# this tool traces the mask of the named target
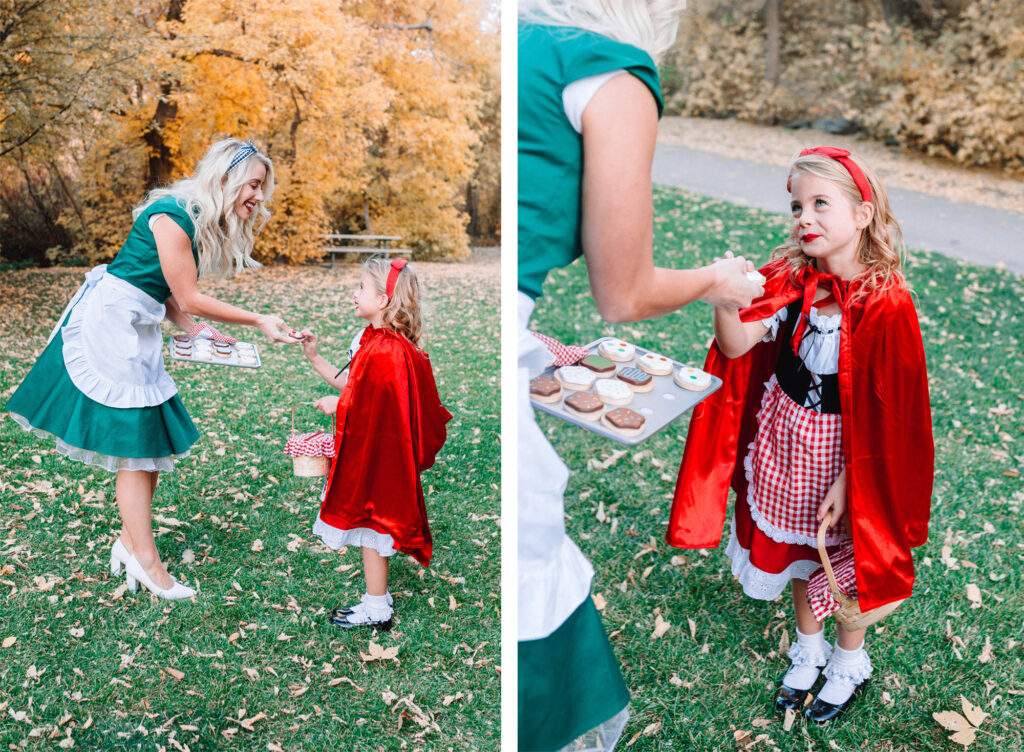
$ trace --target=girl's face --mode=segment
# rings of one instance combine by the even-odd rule
[[[242,220],[250,219],[257,207],[264,199],[262,189],[266,176],[266,166],[258,160],[253,160],[248,179],[242,188],[235,202],[234,209],[235,214]]]
[[[376,293],[376,286],[373,279],[367,270],[361,272],[360,282],[354,296],[356,316],[366,320],[375,326],[379,327],[383,319],[383,310],[387,303],[387,295]]]
[[[836,183],[813,174],[800,172],[793,176],[791,183],[791,205],[794,233],[801,249],[806,255],[817,260],[819,270],[845,277],[858,272],[857,252],[862,232],[869,224],[874,210],[870,203],[854,203]]]

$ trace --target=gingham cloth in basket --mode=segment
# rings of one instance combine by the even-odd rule
[[[285,444],[284,453],[291,456],[317,456],[334,457],[334,436],[321,431],[291,435]]]
[[[806,589],[808,601],[817,621],[821,621],[829,615],[840,609],[840,605],[833,595],[823,566],[812,574]],[[840,592],[853,599],[857,599],[857,591],[852,541],[848,541],[837,553],[829,557]]]

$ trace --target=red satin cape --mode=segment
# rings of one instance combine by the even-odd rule
[[[765,294],[739,313],[743,322],[764,319],[795,300],[809,298],[818,286],[832,286],[844,297],[838,373],[849,516],[855,556],[858,597],[862,611],[910,596],[915,575],[910,549],[926,542],[935,462],[925,359],[919,324],[909,290],[902,284],[851,303],[857,282],[839,292],[840,282],[809,267],[794,275],[783,258],[764,266]],[[703,369],[723,379],[723,386],[694,410],[676,485],[666,541],[678,548],[715,548],[721,539],[730,485],[742,500],[747,492],[742,459],[757,430],[755,418],[765,385],[774,371],[785,337],[772,342],[760,342],[741,358],[729,359],[713,343]]]
[[[428,356],[401,335],[387,328],[365,328],[338,404],[336,438],[337,452],[331,466],[320,515],[323,522],[342,530],[364,527],[393,537],[395,549],[413,556],[422,566],[428,566],[433,548],[419,473],[431,466],[446,439],[446,423],[453,417],[441,404]]]

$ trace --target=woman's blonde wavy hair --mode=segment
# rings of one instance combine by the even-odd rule
[[[392,296],[383,310],[383,326],[396,331],[418,347],[421,339],[423,326],[420,301],[420,289],[417,277],[411,265],[407,265],[398,273]],[[386,285],[388,276],[392,268],[390,260],[382,257],[372,257],[363,263],[363,268],[373,280],[376,295],[386,295]]]
[[[643,50],[656,62],[671,48],[676,38],[682,14],[686,5],[686,0],[520,0],[518,4],[518,20],[528,23],[573,27],[596,33]]]
[[[232,159],[246,143],[236,138],[227,138],[213,144],[197,165],[193,176],[178,181],[169,186],[152,189],[133,211],[133,221],[156,200],[168,196],[178,199],[193,219],[199,253],[198,276],[212,275],[220,279],[247,268],[261,266],[251,257],[255,235],[271,216],[266,206],[270,201],[274,190],[273,166],[270,159],[257,151],[227,171]],[[235,203],[248,180],[254,162],[261,162],[267,169],[262,189],[264,200],[248,219],[242,220],[234,211]]]
[[[883,291],[904,281],[901,269],[905,254],[901,228],[892,213],[885,189],[872,170],[859,159],[851,156],[863,173],[870,187],[873,215],[870,223],[862,232],[856,259],[867,267],[856,279],[858,288],[854,294],[855,300],[875,291]],[[851,175],[841,163],[830,157],[818,154],[794,157],[789,173],[789,180],[802,173],[811,174],[837,184],[855,205],[863,202],[861,194]],[[797,240],[798,231],[794,222],[789,239],[773,251],[772,259],[787,258],[794,274],[807,266],[814,266],[814,259],[803,253]]]

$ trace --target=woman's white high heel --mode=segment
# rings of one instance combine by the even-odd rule
[[[135,593],[140,583],[152,593],[166,600],[176,600],[189,598],[195,595],[197,591],[176,581],[173,577],[171,578],[174,583],[172,587],[167,589],[160,588],[152,580],[138,561],[133,555],[129,555],[129,559],[125,564],[128,589]]]
[[[110,570],[111,576],[118,576],[124,572],[128,561],[132,555],[124,545],[119,536],[115,541],[111,549],[110,556]]]

